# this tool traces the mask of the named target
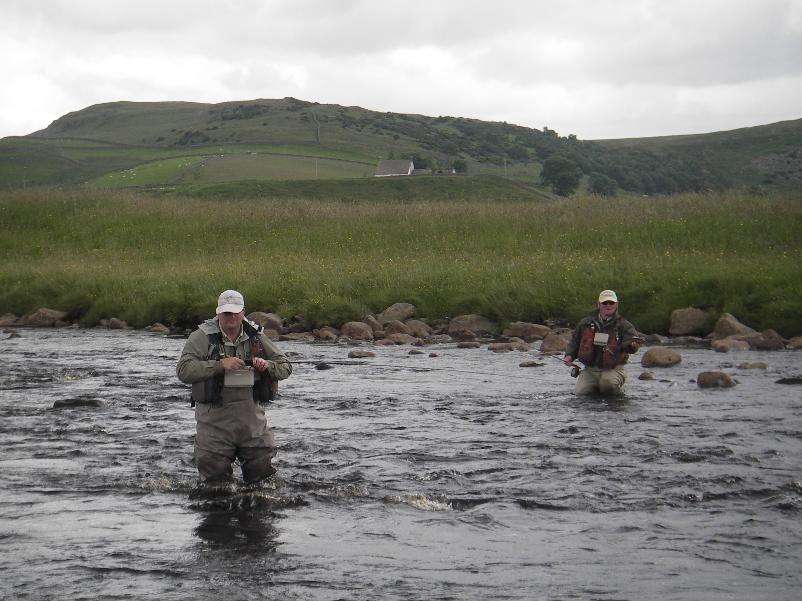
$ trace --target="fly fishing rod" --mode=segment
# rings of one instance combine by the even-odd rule
[[[574,362],[567,364],[562,359],[555,355],[549,354],[547,352],[547,355],[553,358],[561,363],[570,367],[571,369],[570,373],[571,377],[576,378],[582,370],[582,368]]]

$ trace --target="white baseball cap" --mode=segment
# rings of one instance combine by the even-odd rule
[[[233,290],[226,290],[220,294],[216,311],[217,315],[224,312],[237,313],[241,312],[244,308],[244,298],[240,292]]]

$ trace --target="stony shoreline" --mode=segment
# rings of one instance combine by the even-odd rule
[[[246,315],[249,320],[260,325],[271,340],[345,344],[352,347],[411,345],[410,354],[423,354],[419,347],[438,344],[455,344],[457,348],[470,349],[485,348],[496,353],[538,351],[542,354],[562,355],[569,344],[572,330],[554,323],[544,324],[513,322],[503,329],[481,315],[461,315],[451,319],[427,320],[416,318],[416,307],[407,303],[396,303],[377,315],[368,315],[361,321],[349,321],[338,326],[310,324],[300,315],[289,321],[275,314],[257,311]],[[642,380],[656,379],[651,368],[668,368],[682,362],[682,355],[672,347],[692,346],[707,348],[719,353],[753,350],[760,351],[802,350],[802,336],[785,339],[772,329],[758,332],[726,313],[720,316],[711,328],[708,315],[699,309],[687,308],[672,311],[669,337],[656,334],[643,335],[648,348],[640,357],[640,365],[646,369],[638,378]],[[41,308],[22,317],[11,314],[0,315],[0,325],[10,337],[19,336],[14,327],[80,327],[75,323],[69,323],[64,312]],[[731,387],[738,383],[723,371],[704,371],[697,376],[696,383],[701,388]],[[155,334],[185,336],[192,330],[170,328],[160,322],[142,329]],[[115,317],[100,321],[95,327],[113,330],[133,330],[123,321]],[[376,357],[375,352],[362,348],[350,350],[348,359]],[[739,364],[742,369],[766,369],[767,365],[761,362]],[[520,367],[538,367],[544,363],[529,360],[521,362]],[[802,383],[802,377],[795,377],[778,383]],[[322,370],[331,366],[316,366]]]
[[[531,351],[538,342],[540,353],[560,353],[564,351],[571,335],[571,329],[554,323],[540,324],[514,321],[503,328],[481,315],[463,315],[448,319],[427,320],[416,318],[416,307],[408,303],[395,303],[376,315],[368,315],[360,321],[351,321],[336,325],[311,324],[300,315],[288,320],[275,314],[258,311],[247,315],[248,319],[262,326],[270,338],[278,341],[349,342],[379,346],[396,345],[426,346],[432,344],[456,343],[459,348],[478,348],[484,345],[493,352]],[[669,336],[654,334],[644,335],[647,345],[656,346],[689,345],[708,346],[714,351],[724,353],[734,350],[802,350],[802,336],[785,339],[772,329],[759,332],[742,323],[726,312],[711,325],[709,315],[700,309],[690,307],[673,311],[670,320]],[[78,327],[75,323],[68,321],[66,312],[45,308],[40,308],[21,316],[9,313],[0,316],[0,327]],[[159,322],[142,329],[154,333],[178,335],[189,334],[188,330],[172,328]],[[133,329],[125,321],[112,317],[100,321],[95,327],[120,330]]]

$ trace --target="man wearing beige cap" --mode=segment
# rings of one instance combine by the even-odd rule
[[[233,477],[232,462],[239,458],[244,482],[250,484],[256,483],[276,473],[272,461],[275,451],[274,439],[267,425],[264,406],[273,397],[276,381],[287,378],[292,372],[291,364],[261,330],[259,326],[245,319],[244,298],[237,290],[225,290],[219,297],[215,318],[206,320],[189,336],[177,365],[177,375],[182,382],[192,385],[192,398],[196,419],[195,462],[202,480],[211,483],[231,481]]]
[[[638,351],[642,341],[633,325],[618,314],[618,298],[613,290],[604,290],[599,295],[596,309],[580,321],[574,330],[563,360],[567,365],[571,365],[576,358],[586,366],[578,375],[575,391],[577,395],[599,393],[605,395],[616,395],[622,392],[626,377],[623,365],[628,361],[629,355]]]

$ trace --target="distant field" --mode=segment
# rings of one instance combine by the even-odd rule
[[[229,181],[250,180],[340,179],[372,176],[376,166],[370,164],[305,157],[278,155],[250,152],[241,154],[203,155],[167,159],[143,164],[96,178],[87,183],[90,187],[109,188],[216,183]]]
[[[332,179],[373,176],[378,159],[346,148],[332,148],[315,145],[281,145],[247,144],[168,148],[139,145],[126,145],[78,139],[5,138],[0,144],[0,188],[48,184],[80,184],[95,188],[112,188],[192,185],[242,179],[259,180]]]
[[[428,199],[423,184],[415,191],[417,200],[392,194],[392,187],[403,182],[388,182],[384,198],[369,187],[364,198],[303,199],[296,196],[151,197],[123,192],[31,190],[0,194],[0,312],[23,313],[42,306],[66,310],[88,324],[115,315],[139,327],[157,321],[190,326],[213,312],[215,296],[226,287],[244,291],[249,307],[334,323],[361,317],[400,300],[414,303],[422,317],[435,318],[476,312],[498,321],[564,319],[574,322],[590,308],[599,289],[612,288],[619,292],[625,314],[643,331],[666,331],[671,310],[692,305],[707,309],[713,317],[726,310],[758,329],[773,327],[786,336],[802,334],[802,235],[802,204],[797,197],[732,194],[602,200],[591,196],[555,201],[481,199],[483,192],[451,186],[439,190],[462,193],[446,198],[431,190],[445,179],[434,178]],[[343,193],[360,180],[331,181],[329,189]],[[455,177],[456,186],[470,181]]]

